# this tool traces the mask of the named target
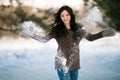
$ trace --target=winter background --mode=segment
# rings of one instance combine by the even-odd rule
[[[0,38],[0,80],[58,80],[58,78],[56,70],[54,68],[54,59],[56,54],[57,46],[58,46],[55,40],[53,39],[46,43],[42,43],[37,41],[30,38],[24,39],[26,38],[21,38],[20,36],[16,39],[8,37],[4,37]],[[80,44],[80,60],[81,68],[79,71],[79,80],[120,80],[120,34],[118,33],[116,33],[116,35],[112,37],[104,38],[94,41],[90,42],[84,39],[83,38]],[[82,8],[78,5],[82,5],[82,1],[80,0],[74,0],[74,2],[72,2],[68,0],[50,0],[52,1],[46,0],[20,0],[23,1],[24,5],[27,5],[39,8],[59,7],[62,5],[67,4],[68,4],[73,7],[77,7],[75,8],[80,9]],[[8,5],[10,4],[8,0],[1,0],[1,2],[0,4]],[[14,5],[17,5],[15,2],[14,3]]]

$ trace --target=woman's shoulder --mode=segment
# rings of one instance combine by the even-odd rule
[[[80,28],[84,27],[83,26],[83,24],[81,23],[76,23],[76,26]]]
[[[76,23],[76,27],[80,29],[84,26],[83,25],[82,23]]]

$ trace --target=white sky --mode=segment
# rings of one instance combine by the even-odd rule
[[[62,6],[63,5],[68,5],[72,7],[76,7],[74,8],[79,9],[83,6],[83,0],[18,0],[24,4],[22,5],[34,6],[32,7],[39,8],[46,8],[44,9],[52,7],[58,7],[58,8]],[[0,0],[0,6],[1,4],[6,5],[10,5],[10,4],[9,0]],[[12,4],[15,6],[17,6],[16,1],[17,0],[13,0]]]

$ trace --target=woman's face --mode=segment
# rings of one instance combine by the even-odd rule
[[[68,14],[67,10],[63,10],[61,13],[60,17],[64,24],[69,24],[71,19],[71,17],[69,13]]]

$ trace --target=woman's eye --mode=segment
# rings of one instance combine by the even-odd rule
[[[64,17],[64,15],[60,16],[63,17]]]
[[[68,16],[69,16],[69,14],[65,15]]]

